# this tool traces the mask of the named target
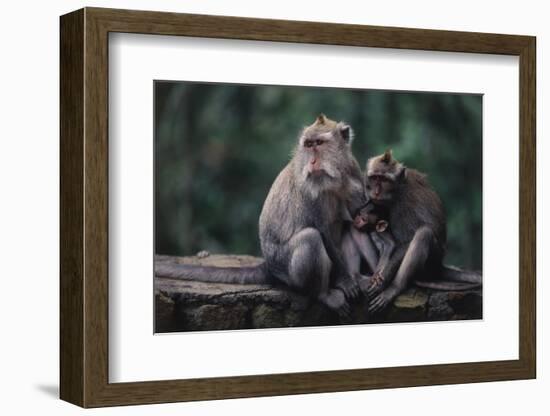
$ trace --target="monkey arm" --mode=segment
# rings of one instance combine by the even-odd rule
[[[385,264],[379,264],[378,270],[383,270],[383,277],[385,282],[388,283],[395,275],[401,264],[406,253],[408,248],[408,244],[404,244],[397,247],[393,250],[393,254],[389,255]]]
[[[386,231],[372,233],[372,239],[378,239],[381,243],[380,260],[376,268],[376,273],[380,274],[384,277],[386,277],[386,269],[388,268],[392,254],[394,253],[396,244],[392,234],[389,230],[384,230]]]
[[[395,276],[407,251],[408,244],[406,244],[395,247],[393,238],[391,238],[390,246],[391,250],[385,250],[385,245],[383,243],[382,254],[375,271],[374,277],[371,282],[367,290],[367,296],[371,298],[377,295],[387,286],[388,286]],[[378,238],[384,239],[379,234]]]
[[[368,265],[371,272],[375,271],[379,262],[379,256],[377,248],[374,245],[368,233],[360,231],[353,227],[350,227],[350,233],[353,240],[357,246],[360,253]]]
[[[356,215],[358,211],[366,205],[368,201],[365,196],[364,193],[355,192],[350,198],[350,199],[347,204],[347,209],[351,216],[352,218]],[[349,220],[353,221],[352,219]]]

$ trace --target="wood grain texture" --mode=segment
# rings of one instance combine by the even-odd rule
[[[108,380],[108,33],[101,28],[101,22],[94,18],[85,8],[85,66],[84,71],[85,87],[84,98],[85,102],[84,153],[85,166],[84,175],[85,194],[84,199],[84,230],[85,234],[84,277],[85,300],[84,304],[85,360],[86,370],[84,380],[85,407],[97,401]]]
[[[374,47],[497,54],[509,54],[518,55],[529,42],[529,37],[525,36],[434,30],[312,22],[203,15],[93,8],[87,8],[86,12],[102,23],[103,27],[108,31],[117,32],[188,36],[198,37],[322,44],[368,47]]]
[[[84,345],[84,325],[83,306],[84,302],[83,279],[83,262],[84,246],[83,211],[82,207],[84,191],[83,184],[83,137],[84,122],[83,105],[84,81],[83,77],[84,59],[84,11],[78,11],[61,19],[60,26],[60,200],[60,398],[79,405],[84,405],[83,379],[85,372],[83,357]]]
[[[61,17],[61,335],[61,398],[81,406],[89,407],[323,392],[535,378],[536,357],[535,312],[535,103],[535,38],[524,36],[457,32],[319,23],[90,8],[86,8]],[[520,355],[519,360],[335,371],[127,383],[108,383],[108,36],[108,32],[120,32],[249,40],[305,43],[513,55],[520,56],[520,279]]]
[[[520,359],[528,370],[531,378],[536,378],[536,41],[534,37],[523,50],[520,55],[520,101],[519,105],[520,121],[520,141],[519,145],[520,157],[520,248],[519,293],[520,317],[519,321]]]

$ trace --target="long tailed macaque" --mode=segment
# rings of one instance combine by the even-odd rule
[[[358,210],[353,220],[353,225],[359,230],[369,232],[375,231],[379,233],[382,233],[388,230],[389,224],[387,220],[388,214],[386,207],[375,205],[371,200]]]
[[[416,278],[420,276],[428,281],[417,281],[416,285],[443,290],[464,290],[481,286],[481,274],[444,266],[443,261],[446,249],[446,215],[440,198],[430,186],[425,175],[413,169],[408,168],[393,158],[390,149],[384,154],[368,159],[366,171],[366,182],[367,196],[375,205],[387,209],[389,222],[396,245],[387,263],[382,267],[383,271],[379,279],[372,279],[367,293],[371,298],[369,305],[369,312],[376,312],[382,310]]]
[[[369,296],[373,288],[383,283],[383,278],[391,256],[395,248],[395,241],[389,228],[388,217],[388,211],[386,207],[375,205],[372,201],[368,201],[356,214],[353,221],[353,226],[358,230],[364,233],[368,233],[377,249],[379,256],[376,266],[372,269],[373,273],[371,277],[366,278],[367,290],[364,292]],[[362,255],[368,263],[369,253],[364,251],[373,249],[366,246],[364,239],[369,237],[362,236],[360,241],[354,234],[356,245],[362,251]],[[364,284],[366,283],[364,278],[359,281]]]
[[[351,152],[352,132],[350,126],[342,122],[336,122],[321,114],[314,123],[303,130],[290,161],[275,180],[264,203],[259,222],[259,235],[264,262],[254,267],[211,267],[155,264],[155,274],[159,276],[211,282],[240,283],[271,283],[274,279],[287,285],[292,289],[317,299],[342,316],[347,316],[350,312],[349,300],[359,296],[360,290],[355,278],[349,274],[340,250],[345,218],[364,203],[365,199],[363,180],[360,168]]]

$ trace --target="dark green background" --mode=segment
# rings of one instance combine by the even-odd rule
[[[392,148],[396,158],[409,166],[428,174],[431,183],[442,198],[448,214],[448,253],[446,262],[464,267],[481,269],[482,203],[482,96],[467,94],[429,93],[272,86],[256,86],[156,81],[154,85],[155,103],[155,248],[156,254],[191,255],[201,250],[207,250],[213,253],[260,254],[258,236],[258,220],[263,202],[274,179],[287,162],[302,128],[312,123],[321,111],[330,118],[349,122],[356,133],[352,151],[363,168],[368,157]]]

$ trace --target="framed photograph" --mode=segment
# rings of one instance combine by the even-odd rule
[[[523,379],[536,377],[535,288],[535,37],[91,8],[61,16],[61,370],[61,399],[85,407],[91,407]]]

